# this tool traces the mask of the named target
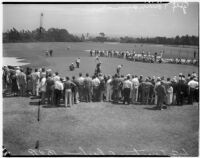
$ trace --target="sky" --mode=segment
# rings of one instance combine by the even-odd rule
[[[4,32],[14,27],[18,30],[33,30],[39,27],[40,23],[40,14],[43,13],[43,26],[46,30],[53,27],[56,28],[62,28],[67,29],[70,33],[77,34],[88,33],[91,35],[96,35],[102,32],[110,36],[124,36],[147,37],[163,36],[170,37],[174,37],[177,35],[181,36],[186,34],[198,36],[199,4],[196,2],[191,2],[187,3],[185,2],[179,3],[160,4],[3,4],[3,30]]]

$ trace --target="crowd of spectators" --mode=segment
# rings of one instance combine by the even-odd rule
[[[191,104],[199,101],[199,96],[198,75],[194,72],[186,76],[181,73],[177,76],[174,76],[170,78],[158,77],[144,77],[141,75],[132,74],[122,75],[119,71],[113,75],[103,75],[101,71],[96,73],[91,77],[87,72],[84,76],[81,72],[78,77],[74,76],[71,79],[67,76],[64,78],[60,76],[58,72],[52,72],[52,70],[43,68],[37,69],[32,69],[28,67],[25,72],[23,68],[8,66],[3,66],[3,92],[4,96],[8,95],[25,97],[26,96],[35,96],[41,99],[41,104],[47,104],[50,106],[59,106],[63,103],[66,107],[70,107],[74,104],[78,104],[80,102],[111,102],[115,104],[119,103],[128,104],[155,104],[157,109],[162,109],[168,106],[165,105],[176,105]]]

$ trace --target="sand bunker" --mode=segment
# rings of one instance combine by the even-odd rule
[[[26,65],[31,63],[23,62],[25,60],[21,58],[20,59],[15,57],[3,57],[3,64],[4,66],[8,65],[13,66],[21,66]]]

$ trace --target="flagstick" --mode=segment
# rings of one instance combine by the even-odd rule
[[[39,100],[39,102],[38,102],[38,115],[37,115],[38,126],[40,126],[39,122],[40,122],[40,104],[41,104],[41,101]],[[38,134],[38,140],[36,141],[36,144],[35,144],[35,149],[38,149],[39,150],[39,134]],[[39,130],[39,127],[38,127]],[[39,132],[38,132],[39,133]]]

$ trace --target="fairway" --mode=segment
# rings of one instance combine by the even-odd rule
[[[189,58],[193,59],[193,53],[194,51],[198,52],[197,47],[187,46],[189,47],[180,47],[159,45],[147,44],[138,44],[108,43],[104,43],[84,42],[80,43],[60,42],[55,42],[53,43],[49,42],[43,43],[12,43],[3,45],[3,56],[8,57],[19,57],[25,59],[24,62],[29,62],[31,67],[42,67],[51,68],[55,71],[57,71],[64,76],[68,75],[70,76],[77,75],[80,71],[84,73],[89,72],[92,76],[96,65],[95,61],[95,57],[89,57],[89,50],[94,49],[103,50],[107,50],[111,49],[121,51],[127,50],[131,51],[134,49],[137,53],[141,53],[143,50],[153,52],[151,53],[158,52],[165,50],[164,57],[182,57]],[[123,73],[126,74],[128,73],[140,75],[147,76],[159,75],[168,77],[177,76],[181,72],[186,75],[193,72],[193,71],[197,72],[199,67],[189,65],[167,64],[155,64],[136,62],[131,62],[124,59],[108,58],[103,57],[99,59],[103,62],[102,67],[103,73],[113,75],[115,72],[116,66],[120,64],[124,64]],[[80,69],[73,72],[69,72],[69,65],[76,60],[77,56],[81,58],[81,65]],[[45,51],[50,49],[54,50],[53,57],[45,57]],[[66,49],[70,46],[70,50]]]
[[[152,105],[115,105],[107,102],[91,103],[81,103],[74,105],[70,108],[60,107],[50,107],[46,105],[41,106],[41,122],[37,122],[38,99],[25,98],[21,97],[8,97],[3,99],[3,144],[10,150],[13,155],[40,155],[44,154],[69,155],[113,155],[117,154],[128,155],[159,155],[182,156],[198,156],[198,132],[199,128],[198,115],[198,106],[196,102],[194,105],[171,106],[166,110],[160,111],[152,110]],[[140,53],[143,49],[150,52],[165,50],[164,56],[181,57],[193,58],[193,52],[197,51],[197,47],[180,47],[157,45],[140,44],[102,43],[64,43],[60,42],[56,43],[17,43],[3,44],[3,57],[16,57],[24,59],[22,62],[31,63],[25,66],[36,68],[44,67],[51,68],[54,72],[58,71],[61,77],[76,75],[76,78],[81,71],[85,77],[86,72],[93,76],[96,64],[95,57],[90,57],[88,50],[93,49],[97,49],[102,50],[106,49],[123,50],[130,50],[134,49]],[[128,61],[124,59],[99,57],[102,63],[102,74],[115,75],[117,65],[123,64],[122,74],[126,75],[129,74],[148,76],[164,76],[165,78],[176,76],[180,73],[186,74],[194,72],[198,72],[198,67],[190,65],[171,64],[145,63]],[[80,68],[73,71],[69,71],[69,65],[76,60],[77,56],[81,58]],[[44,51],[51,48],[54,52],[53,57],[46,57]],[[35,150],[35,143],[39,140],[39,150]],[[69,51],[67,47],[71,48]]]

